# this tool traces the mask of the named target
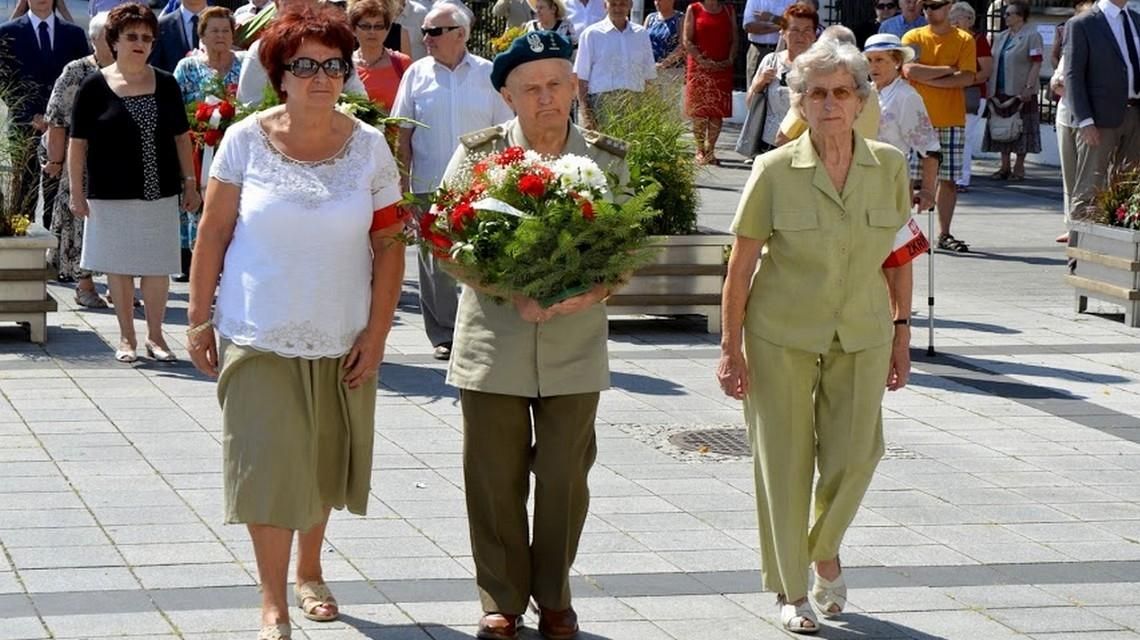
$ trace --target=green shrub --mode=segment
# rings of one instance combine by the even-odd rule
[[[600,128],[604,133],[628,142],[631,147],[626,157],[631,175],[631,186],[638,191],[652,184],[660,184],[660,190],[651,205],[661,213],[648,224],[648,232],[654,235],[682,235],[696,233],[698,201],[695,180],[697,170],[687,122],[681,113],[679,93],[667,86],[652,85],[640,93],[625,92],[609,96],[599,105],[597,114]]]

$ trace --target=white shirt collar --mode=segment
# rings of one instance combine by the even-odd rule
[[[601,22],[600,30],[605,32],[608,31],[616,31],[620,33],[624,33],[631,30],[633,22],[627,19],[626,28],[620,32],[607,15]]]
[[[54,31],[55,23],[55,14],[53,13],[49,15],[46,19],[42,19],[30,12],[28,12],[32,27],[38,34],[38,28],[40,23],[47,23],[49,32],[50,33]]]
[[[186,9],[184,5],[180,5],[180,9],[182,20],[185,24],[190,24],[192,18],[197,15],[197,14]]]
[[[469,50],[464,52],[464,54],[460,61],[456,65],[454,69],[449,69],[444,65],[433,58],[433,63],[437,66],[452,72],[458,71],[463,66],[471,64],[471,54]]]
[[[1115,20],[1119,17],[1123,10],[1110,0],[1101,0],[1097,3],[1100,9],[1110,20]]]

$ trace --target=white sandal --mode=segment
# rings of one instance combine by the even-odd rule
[[[297,605],[302,611],[304,616],[310,620],[320,622],[327,622],[335,620],[339,615],[339,605],[324,582],[312,581],[295,585],[295,592]],[[333,613],[329,614],[314,613],[318,608],[333,609]]]
[[[291,625],[288,623],[282,623],[282,624],[262,626],[258,636],[258,640],[291,640]]]
[[[783,596],[778,596],[777,603],[780,622],[785,630],[798,634],[815,634],[821,629],[815,614],[807,598],[799,605],[788,603]]]
[[[833,581],[823,578],[813,569],[814,583],[810,593],[810,598],[813,603],[822,613],[825,618],[832,618],[841,615],[847,602],[847,586],[842,573]]]

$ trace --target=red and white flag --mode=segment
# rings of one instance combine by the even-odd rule
[[[883,268],[895,268],[907,264],[920,255],[928,251],[930,247],[929,241],[922,232],[921,227],[916,217],[912,215],[906,224],[897,232],[892,250],[883,264]]]

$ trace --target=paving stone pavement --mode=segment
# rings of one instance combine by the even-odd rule
[[[1013,186],[980,178],[963,198],[954,230],[975,252],[935,256],[937,354],[926,357],[927,258],[916,264],[914,371],[910,387],[886,397],[884,416],[889,451],[843,548],[851,592],[849,613],[824,627],[821,638],[1000,640],[1005,638],[1121,640],[1140,637],[1140,332],[1125,327],[1110,305],[1078,317],[1062,280],[1065,257],[1053,238],[1061,230],[1056,172],[1031,166],[1029,180]],[[243,528],[221,525],[220,416],[213,385],[185,363],[122,366],[111,360],[117,329],[112,311],[77,310],[66,287],[51,286],[61,310],[50,317],[49,343],[43,348],[25,344],[16,328],[0,327],[0,640],[121,637],[250,640],[256,631],[258,602],[252,551]],[[773,595],[760,592],[751,468],[747,458],[680,453],[667,438],[683,430],[741,426],[740,406],[721,395],[713,378],[718,338],[704,333],[702,319],[614,321],[610,343],[614,388],[603,394],[598,423],[599,458],[591,477],[593,501],[572,582],[586,640],[786,638],[773,622]],[[424,339],[412,280],[408,281],[381,374],[372,498],[366,519],[334,514],[325,549],[325,572],[344,607],[341,621],[325,625],[297,619],[294,638],[414,640],[471,638],[478,615],[462,490],[460,409]],[[702,176],[703,224],[725,230],[748,167],[732,161]],[[186,285],[174,285],[167,329],[172,344],[180,345],[185,324]]]

